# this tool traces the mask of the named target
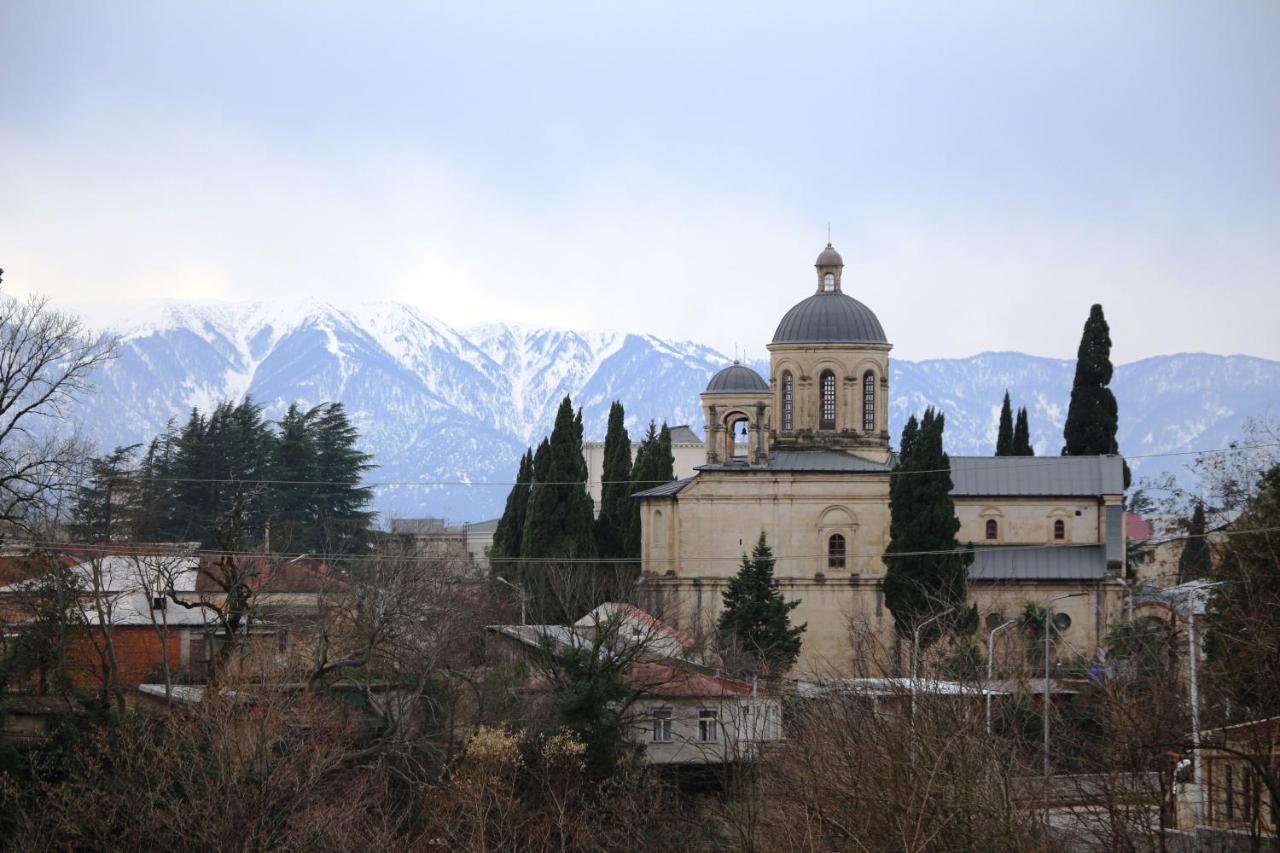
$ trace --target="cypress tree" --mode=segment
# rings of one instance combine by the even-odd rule
[[[508,495],[503,513],[495,530],[493,544],[491,548],[491,565],[495,574],[504,578],[514,573],[511,562],[520,556],[523,532],[534,473],[534,457],[531,448],[521,458],[515,484]]]
[[[775,561],[763,530],[749,558],[744,552],[739,572],[730,579],[723,595],[723,609],[717,622],[717,641],[731,672],[741,675],[781,676],[793,665],[801,650],[801,636],[807,625],[791,626],[789,615],[799,604],[799,600],[785,601],[773,572]]]
[[[625,425],[625,413],[621,403],[615,400],[611,406],[604,446],[600,508],[595,527],[597,553],[602,558],[613,559],[625,557],[626,528],[629,520],[629,513],[631,477],[631,444]]]
[[[582,453],[582,423],[580,411],[575,415],[570,398],[566,396],[559,407],[543,463],[544,471],[538,472],[538,457],[535,457],[535,480],[531,490],[522,538],[521,557],[545,561],[529,565],[524,575],[532,581],[533,590],[532,599],[544,618],[557,619],[581,616],[563,612],[556,603],[565,600],[565,590],[553,589],[554,575],[558,573],[563,581],[568,575],[553,560],[576,561],[595,558],[594,517],[592,501],[586,487],[586,465]]]
[[[998,436],[996,445],[995,456],[1008,456],[1013,455],[1014,437],[1014,431],[1010,395],[1006,389],[999,418]]]
[[[1019,407],[1013,433],[1012,451],[1011,456],[1035,456],[1034,449],[1031,444],[1029,433],[1029,421],[1026,407]]]
[[[1078,352],[1076,369],[1064,431],[1065,444],[1062,455],[1089,455],[1112,454],[1118,452],[1116,433],[1118,425],[1118,407],[1113,393],[1108,387],[1113,374],[1113,368],[1110,360],[1111,340],[1101,304],[1094,304],[1085,324]]]
[[[664,424],[659,432],[655,422],[651,420],[645,437],[637,450],[632,471],[630,494],[635,494],[674,480],[674,461],[669,428]],[[641,540],[640,501],[629,498],[623,556],[636,560],[640,558]]]
[[[1197,501],[1190,520],[1187,524],[1187,538],[1179,558],[1178,571],[1178,582],[1183,583],[1193,580],[1207,578],[1211,572],[1212,566],[1210,546],[1206,537],[1206,521],[1203,504]]]
[[[939,614],[949,614],[921,634],[921,646],[930,644],[945,628],[961,623],[968,615],[962,607],[966,596],[967,570],[973,558],[971,551],[962,551],[955,536],[961,526],[955,515],[949,459],[943,449],[944,415],[929,408],[918,426],[913,416],[905,427],[897,463],[894,467],[890,490],[890,541],[884,557],[887,567],[884,583],[885,603],[894,616],[898,635],[910,639],[916,626]]]

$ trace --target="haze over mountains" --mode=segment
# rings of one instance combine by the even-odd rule
[[[520,453],[548,432],[558,403],[567,392],[583,410],[587,439],[602,437],[611,400],[623,400],[633,438],[651,418],[703,428],[698,396],[712,373],[729,362],[728,356],[694,342],[675,342],[643,334],[532,329],[503,323],[456,329],[408,305],[384,303],[344,309],[315,300],[298,303],[165,302],[121,332],[120,356],[97,376],[98,392],[74,415],[80,430],[102,448],[150,440],[173,418],[184,420],[193,405],[207,410],[219,401],[251,395],[274,419],[294,400],[309,405],[331,400],[344,402],[379,467],[368,479],[378,484],[376,508],[388,516],[440,515],[456,520],[478,520],[499,514]],[[1248,417],[1270,411],[1280,397],[1280,362],[1238,355],[1177,354],[1118,365],[1112,386],[1120,402],[1120,449],[1130,455],[1219,447],[1237,437]],[[947,450],[955,455],[992,453],[998,408],[1007,387],[1016,406],[1027,405],[1037,454],[1058,453],[1075,362],[1008,352],[987,352],[967,358],[891,362],[891,427],[895,440],[907,416],[933,404],[947,413]],[[1132,459],[1136,478],[1181,469],[1187,458]]]

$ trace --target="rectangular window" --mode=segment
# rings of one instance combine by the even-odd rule
[[[783,430],[791,430],[793,427],[793,408],[794,404],[793,393],[793,384],[791,372],[783,372],[782,383],[783,387],[782,398],[782,426]]]
[[[660,708],[654,710],[652,715],[653,721],[652,738],[653,742],[669,742],[673,740],[672,725],[672,708]]]
[[[718,739],[718,711],[711,709],[703,709],[699,711],[698,724],[699,740],[703,742],[716,742]]]

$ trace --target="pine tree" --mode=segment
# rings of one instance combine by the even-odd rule
[[[960,527],[951,495],[952,486],[949,458],[943,449],[944,415],[929,408],[918,426],[913,415],[904,429],[899,456],[892,474],[890,493],[890,540],[884,558],[887,568],[884,583],[885,604],[893,614],[899,636],[912,639],[915,627],[940,614],[946,614],[921,634],[922,647],[939,637],[945,628],[956,625],[969,615],[962,606],[966,598],[967,569],[973,558],[972,552],[962,550],[955,536]]]
[[[287,550],[294,545],[299,545],[317,522],[317,489],[312,483],[319,479],[319,463],[314,433],[314,424],[320,407],[304,411],[294,402],[277,424],[279,433],[273,446],[270,468],[272,480],[276,481],[272,486],[268,522],[271,526],[272,544],[278,550]]]
[[[496,575],[507,578],[516,574],[513,561],[520,557],[522,537],[534,473],[534,458],[532,450],[528,450],[521,458],[515,484],[508,495],[503,513],[495,530],[490,562]]]
[[[1187,537],[1179,559],[1178,572],[1178,582],[1183,583],[1193,580],[1208,578],[1212,569],[1211,551],[1206,535],[1206,520],[1203,504],[1197,501],[1187,528]]]
[[[86,542],[102,542],[132,537],[131,523],[134,516],[133,502],[137,499],[129,469],[138,445],[125,447],[118,447],[105,457],[91,459],[88,479],[77,488],[72,516],[71,532],[76,539]]]
[[[763,530],[749,558],[744,552],[739,572],[729,580],[723,596],[723,608],[717,624],[717,641],[731,671],[741,675],[781,676],[795,663],[801,648],[801,636],[807,625],[791,626],[789,615],[799,604],[799,600],[785,601],[773,572],[775,561]]]
[[[566,599],[565,591],[553,589],[554,584],[565,582],[564,567],[595,558],[594,517],[592,501],[586,487],[587,470],[582,453],[582,423],[580,411],[575,415],[570,398],[566,396],[559,407],[546,454],[543,473],[538,471],[538,457],[535,457],[535,480],[531,490],[522,538],[521,557],[542,562],[528,564],[524,576],[528,581],[535,610],[542,618],[555,621],[582,615],[564,612],[560,604]],[[593,584],[595,578],[581,577],[584,583]],[[557,566],[555,560],[565,561]]]
[[[363,475],[374,468],[371,455],[357,449],[358,431],[348,418],[342,404],[337,402],[325,405],[316,419],[314,427],[317,480],[317,524],[303,542],[307,549],[332,554],[360,553],[367,546],[369,529],[375,514],[368,508],[373,496],[371,489],[360,485]]]
[[[1108,387],[1113,374],[1113,368],[1110,360],[1111,340],[1101,304],[1094,304],[1085,325],[1078,352],[1076,369],[1064,431],[1065,446],[1062,455],[1104,455],[1118,452],[1116,433],[1118,425],[1118,407],[1113,393]]]
[[[1012,456],[1034,456],[1035,453],[1030,441],[1028,412],[1025,407],[1019,407],[1013,433]]]
[[[631,475],[631,444],[625,425],[625,413],[621,402],[615,401],[611,406],[603,451],[604,455],[602,474],[600,511],[596,521],[595,530],[598,556],[607,559],[617,559],[625,556],[625,538],[629,514]]]
[[[1013,455],[1014,431],[1010,395],[1006,389],[999,418],[998,436],[996,445],[995,456],[1006,456]]]

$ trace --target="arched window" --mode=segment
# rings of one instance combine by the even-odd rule
[[[846,564],[846,542],[845,537],[841,534],[837,533],[830,536],[828,542],[828,570],[835,571],[844,571]]]
[[[829,370],[824,370],[820,377],[820,418],[819,429],[834,430],[836,425],[836,381],[834,373]]]
[[[864,396],[863,431],[872,432],[875,428],[875,375],[869,370],[864,376],[863,383]]]
[[[996,540],[998,537],[998,522],[994,519],[987,519],[985,527],[985,538],[988,540]]]
[[[794,407],[793,384],[792,374],[788,371],[784,371],[782,375],[782,430],[793,430],[793,415]]]
[[[1059,541],[1065,540],[1065,522],[1061,519],[1054,520],[1053,531],[1053,539]]]

